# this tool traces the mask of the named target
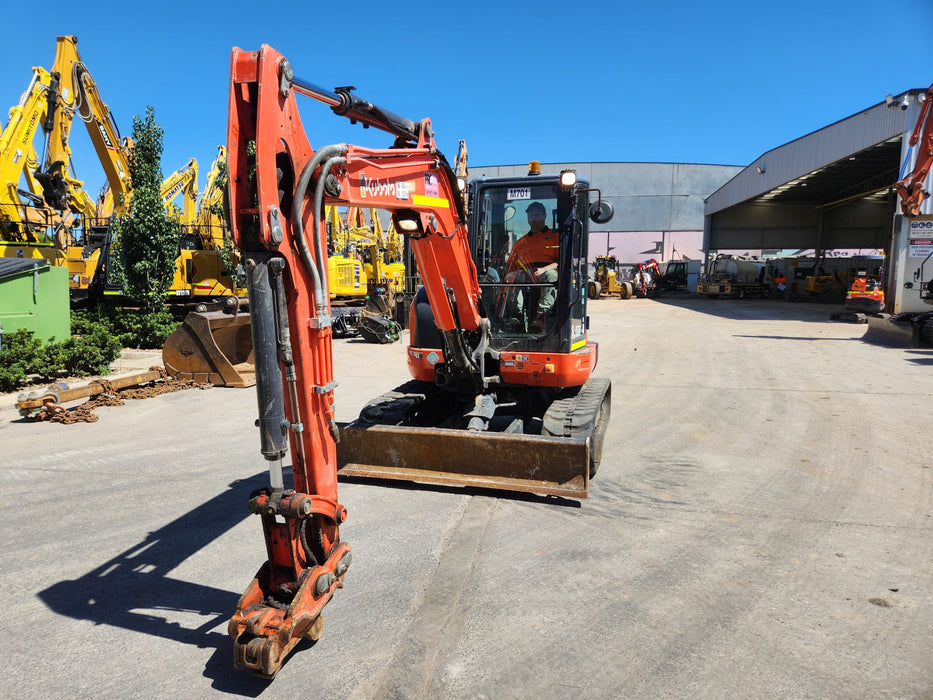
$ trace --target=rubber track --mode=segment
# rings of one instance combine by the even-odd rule
[[[412,380],[371,400],[363,408],[360,413],[360,420],[365,422],[382,425],[404,425],[406,417],[410,412],[420,406],[435,388],[431,385],[417,380]]]
[[[546,411],[543,421],[545,434],[562,437],[581,438],[592,436],[595,430],[595,422],[602,402],[611,385],[609,378],[592,378],[584,386],[565,389]]]
[[[565,389],[550,406],[543,417],[543,434],[552,436],[576,438],[592,437],[597,427],[595,423],[604,398],[611,387],[609,378],[592,378],[584,386]],[[437,389],[431,385],[417,380],[412,380],[377,397],[365,405],[360,413],[360,421],[384,425],[404,425],[408,414],[419,407]]]

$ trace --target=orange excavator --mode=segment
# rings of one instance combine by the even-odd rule
[[[918,216],[921,212],[921,206],[931,193],[923,188],[933,166],[933,111],[930,106],[933,102],[933,84],[924,93],[924,98],[916,124],[908,143],[910,151],[917,147],[916,161],[913,169],[902,176],[895,186],[901,200],[902,214],[909,216]],[[906,170],[907,161],[904,164]]]
[[[884,292],[879,279],[880,271],[874,276],[869,276],[866,270],[859,270],[847,291],[845,302],[846,311],[871,314],[880,313],[884,307]]]
[[[635,295],[641,298],[660,296],[663,278],[658,262],[653,258],[636,264],[636,270],[633,276],[633,282]]]
[[[559,174],[475,180],[470,186],[471,229],[457,177],[435,143],[430,119],[411,121],[356,96],[351,88],[323,89],[296,77],[289,61],[266,44],[256,53],[233,48],[228,122],[229,222],[246,271],[258,401],[261,451],[269,465],[270,486],[253,494],[248,505],[262,519],[268,558],[240,600],[227,629],[234,640],[235,666],[272,678],[291,648],[303,638],[318,639],[323,629],[322,609],[344,581],[351,553],[338,530],[348,514],[337,498],[337,472],[446,484],[463,484],[584,498],[598,462],[609,413],[610,381],[592,377],[598,347],[586,339],[587,219],[605,223],[612,215],[611,204],[588,200],[592,189],[570,169]],[[414,380],[371,403],[354,423],[339,426],[335,420],[332,327],[329,305],[325,206],[381,208],[391,213],[396,230],[408,237],[424,284],[411,309],[412,341],[407,360]],[[297,94],[320,101],[344,118],[390,133],[395,139],[385,150],[338,143],[312,148],[298,115]],[[515,214],[533,210],[547,216],[553,259],[543,271],[493,266],[492,257],[530,233]]]

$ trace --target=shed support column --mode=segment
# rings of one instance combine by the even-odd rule
[[[823,251],[823,237],[824,213],[822,209],[817,209],[817,224],[815,244],[815,253],[814,257],[816,261],[821,258]]]

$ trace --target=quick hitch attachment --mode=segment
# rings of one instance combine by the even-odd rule
[[[339,504],[322,497],[286,490],[265,488],[254,492],[249,499],[250,512],[261,516],[269,558],[260,569],[239,601],[236,612],[228,624],[228,634],[233,638],[234,668],[252,670],[257,676],[273,678],[292,649],[302,639],[318,640],[323,632],[323,608],[341,585],[352,559],[349,546],[338,541],[328,552],[322,551],[321,526],[326,518],[340,525],[346,518],[346,510]]]

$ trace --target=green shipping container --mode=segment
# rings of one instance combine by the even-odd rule
[[[8,258],[0,258],[0,330],[5,334],[24,328],[33,331],[39,339],[46,341],[53,337],[59,341],[70,338],[70,307],[68,271],[67,267],[51,266],[48,260]]]

